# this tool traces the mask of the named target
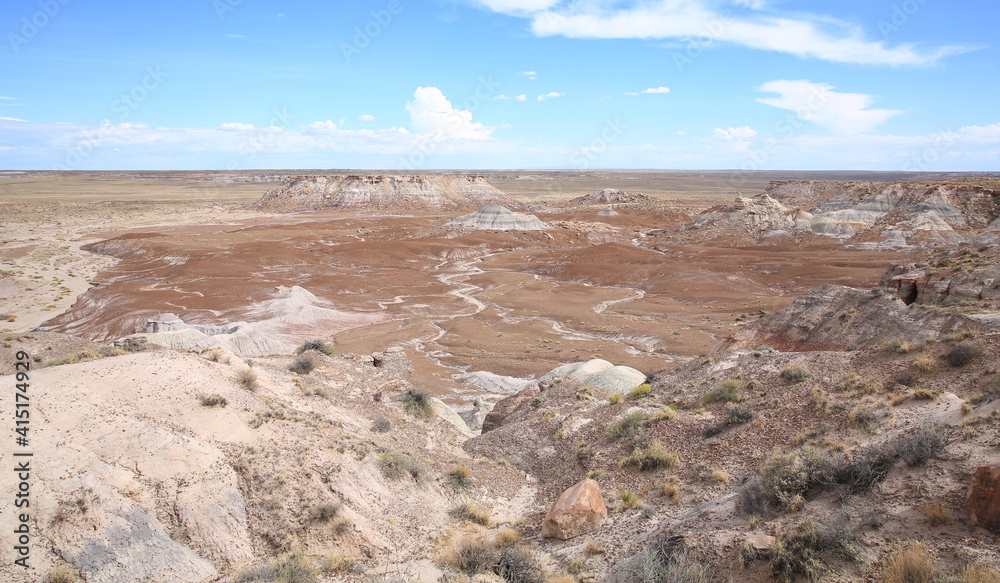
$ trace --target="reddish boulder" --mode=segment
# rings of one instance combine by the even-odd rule
[[[607,517],[607,512],[598,483],[591,479],[584,479],[561,494],[549,510],[542,527],[542,537],[565,540],[593,530],[599,526]]]
[[[984,466],[978,468],[975,474],[972,487],[967,502],[967,509],[969,513],[975,520],[977,524],[994,531],[1000,532],[1000,466]]]

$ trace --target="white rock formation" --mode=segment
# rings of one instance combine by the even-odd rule
[[[496,205],[487,205],[480,210],[474,213],[456,218],[446,224],[477,230],[506,230],[527,231],[544,230],[550,227],[534,215],[523,215],[515,213],[502,206]]]

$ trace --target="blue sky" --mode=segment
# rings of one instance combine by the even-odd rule
[[[839,169],[1000,171],[1000,57],[994,44],[1000,4],[959,0],[816,1],[748,0],[388,0],[347,2],[240,0],[177,0],[167,3],[5,0],[0,9],[0,169],[488,168]]]

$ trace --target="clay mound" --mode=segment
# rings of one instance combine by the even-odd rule
[[[278,297],[250,307],[248,314],[261,319],[251,322],[240,322],[217,325],[187,324],[176,314],[161,314],[148,319],[141,332],[130,337],[143,338],[150,344],[171,348],[199,351],[209,348],[222,348],[242,356],[259,356],[281,353],[289,353],[304,340],[332,335],[340,331],[381,321],[381,315],[347,313],[324,307],[316,296],[301,287],[294,286],[290,288],[277,287],[272,294]]]
[[[562,378],[571,378],[582,383],[610,393],[625,393],[646,382],[646,375],[633,368],[625,366],[616,366],[604,359],[593,359],[588,361],[567,364],[556,368],[540,378],[540,382],[550,381]]]
[[[270,212],[287,212],[323,209],[426,210],[475,208],[490,203],[516,205],[515,201],[488,183],[484,176],[462,175],[455,176],[433,175],[395,175],[376,174],[362,175],[290,176],[280,187],[270,190],[251,207]]]
[[[596,203],[605,204],[621,204],[643,202],[647,202],[653,200],[648,196],[637,193],[630,193],[616,189],[607,188],[571,200],[569,204],[592,204]]]
[[[549,226],[534,215],[523,215],[515,213],[502,206],[491,204],[474,213],[456,218],[449,222],[448,225],[458,226],[478,230],[505,230],[526,231],[545,230]]]

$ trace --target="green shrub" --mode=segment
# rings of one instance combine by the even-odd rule
[[[651,392],[651,385],[647,383],[638,386],[632,389],[630,393],[630,398],[633,400],[638,400],[649,396]]]
[[[702,401],[704,405],[720,401],[729,402],[737,402],[743,399],[742,392],[747,388],[745,384],[735,379],[728,379],[719,384],[716,388],[705,394]]]
[[[450,470],[447,474],[448,481],[455,485],[463,487],[468,485],[471,474],[471,469],[466,465],[460,465]]]
[[[415,388],[407,390],[403,397],[403,410],[415,417],[424,418],[429,418],[434,415],[433,408],[430,400],[431,396],[421,389]]]
[[[310,340],[302,344],[296,351],[297,354],[301,354],[307,351],[315,351],[330,356],[334,355],[335,350],[333,345],[322,340]]]
[[[641,411],[632,411],[619,418],[612,422],[607,431],[606,435],[609,440],[616,440],[629,434],[639,427],[640,425],[648,419],[647,415]]]
[[[389,451],[380,454],[379,458],[384,475],[391,479],[397,480],[408,476],[414,479],[418,483],[423,481],[426,477],[426,471],[420,461],[415,457],[405,453],[396,451]]]
[[[794,383],[802,382],[811,376],[811,374],[807,366],[801,363],[793,363],[786,367],[781,371],[780,376],[787,381]]]
[[[629,508],[634,507],[640,504],[640,500],[638,496],[632,492],[627,490],[625,490],[619,493],[619,498],[621,502],[624,507]]]
[[[752,405],[748,403],[727,403],[723,416],[724,420],[727,425],[733,425],[745,423],[752,421],[756,418],[757,414]]]
[[[619,403],[623,400],[623,396],[621,392],[617,392],[610,394],[607,398],[607,402],[612,405]]]

